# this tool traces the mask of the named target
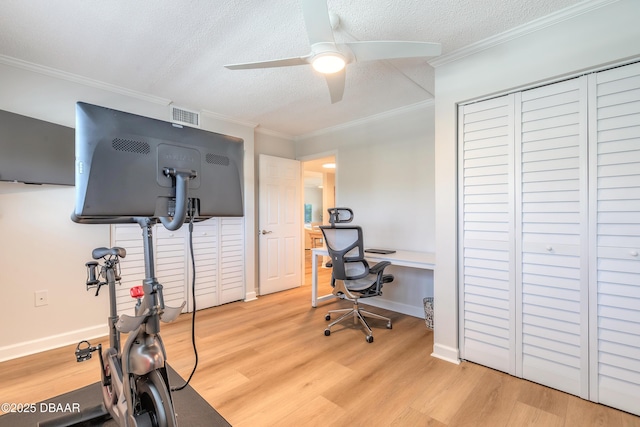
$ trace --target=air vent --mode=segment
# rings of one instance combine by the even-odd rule
[[[195,127],[200,127],[200,115],[198,112],[171,105],[170,108],[170,122]]]
[[[226,156],[218,155],[210,153],[206,153],[206,162],[210,164],[225,166],[229,166],[230,161],[228,157]]]
[[[112,146],[115,150],[119,151],[123,151],[141,154],[150,154],[150,145],[146,142],[141,141],[124,139],[120,138],[115,138],[112,142]]]

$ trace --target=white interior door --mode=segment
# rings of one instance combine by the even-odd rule
[[[280,291],[300,286],[302,280],[301,247],[301,169],[299,161],[263,155],[259,155],[259,290],[261,295]]]

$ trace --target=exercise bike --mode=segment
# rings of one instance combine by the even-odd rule
[[[101,380],[104,410],[122,427],[176,427],[177,423],[165,364],[166,354],[159,332],[161,322],[172,322],[180,315],[185,303],[178,307],[169,307],[164,304],[162,286],[155,278],[152,245],[152,219],[142,218],[137,220],[142,229],[145,258],[145,278],[142,285],[131,289],[131,296],[138,300],[135,309],[135,316],[118,315],[116,300],[116,283],[120,281],[120,260],[126,256],[125,248],[95,248],[92,253],[93,261],[87,262],[87,290],[95,288],[97,297],[102,286],[108,286],[110,303],[109,330],[109,347],[103,351],[101,345],[93,346],[87,341],[80,342],[76,350],[76,360],[80,362],[90,359],[93,352],[98,351],[101,355],[100,360],[102,376]],[[120,333],[129,334],[121,351],[120,343]]]

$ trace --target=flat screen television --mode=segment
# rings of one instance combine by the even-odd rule
[[[108,223],[127,222],[126,218],[141,217],[163,219],[184,216],[184,210],[197,219],[243,215],[243,166],[244,148],[242,139],[115,110],[78,101],[76,109],[75,152],[75,209],[71,218],[77,222]]]

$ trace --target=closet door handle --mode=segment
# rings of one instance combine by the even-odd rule
[[[546,249],[548,252],[552,252],[553,251],[553,247],[549,245],[549,246],[546,247]]]
[[[634,257],[637,257],[638,255],[638,251],[633,250],[633,251],[630,252],[630,255]]]

